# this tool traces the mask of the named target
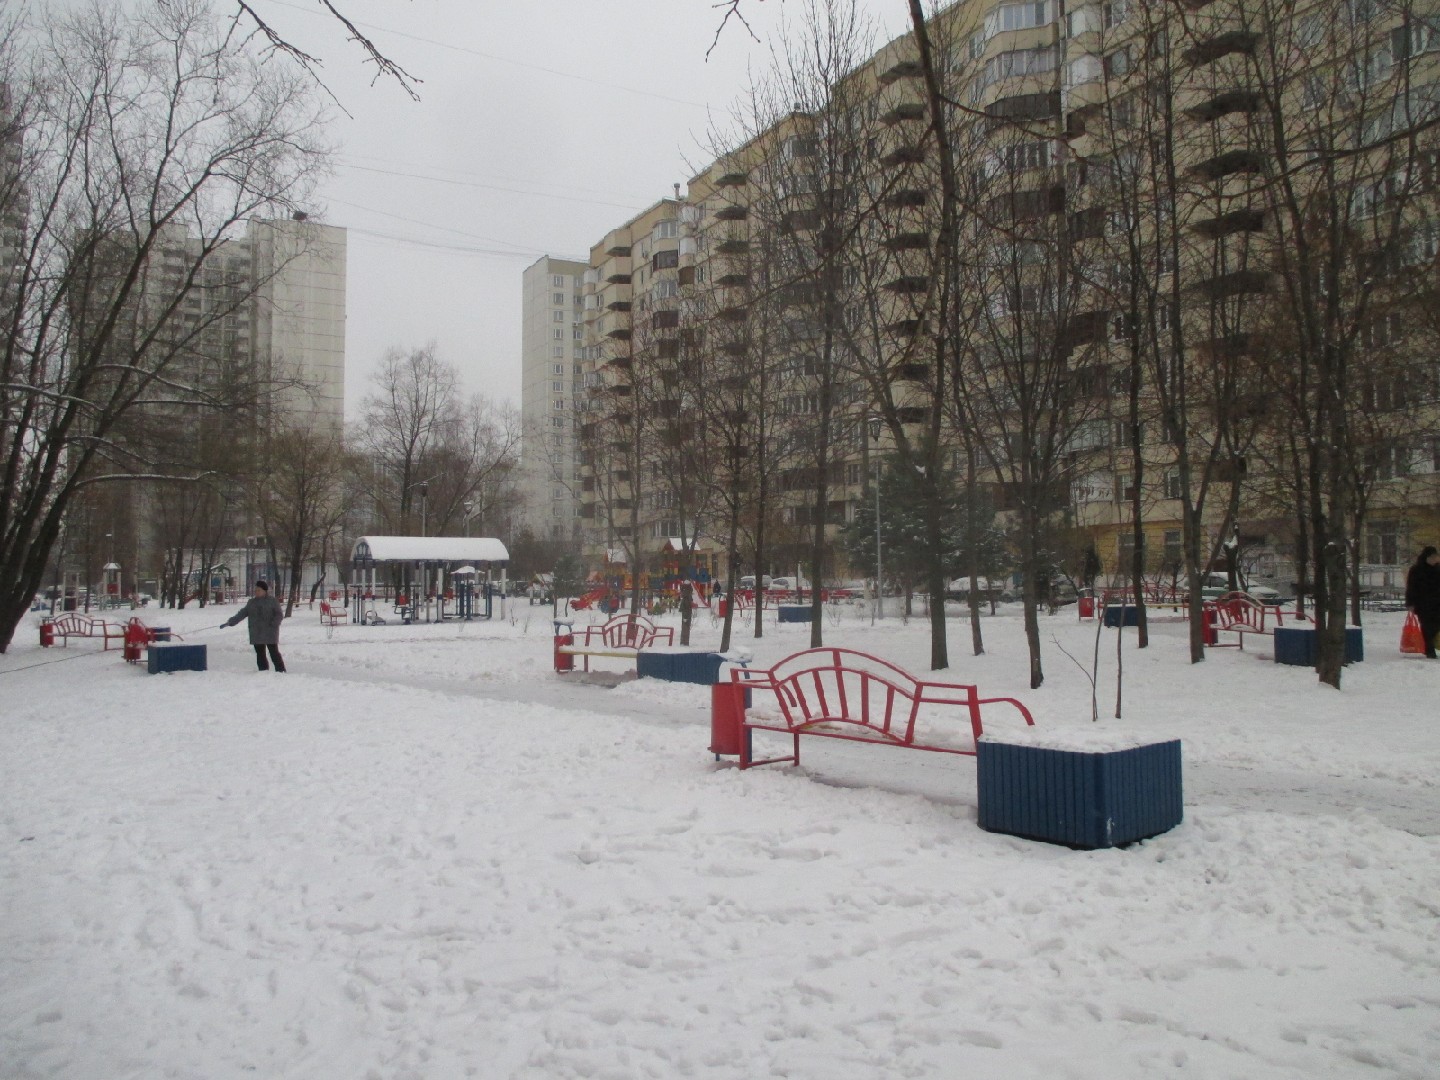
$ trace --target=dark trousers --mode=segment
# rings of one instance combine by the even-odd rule
[[[1417,613],[1425,643],[1425,655],[1430,658],[1437,658],[1436,637],[1440,632],[1440,612]]]
[[[256,655],[258,669],[262,671],[270,669],[266,657],[267,650],[276,672],[285,672],[286,668],[282,657],[276,644],[263,645],[253,645]]]

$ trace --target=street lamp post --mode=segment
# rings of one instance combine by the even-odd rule
[[[875,493],[875,532],[876,554],[876,618],[883,619],[883,583],[880,507],[880,468],[878,453],[874,455],[875,465],[874,485]],[[872,445],[877,446],[884,418],[877,416],[870,416],[867,421]]]
[[[418,486],[422,507],[422,516],[421,537],[427,536],[428,483],[428,481],[423,481]]]

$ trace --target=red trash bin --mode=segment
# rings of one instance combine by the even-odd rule
[[[728,597],[721,597],[717,603],[717,617],[723,619],[727,617],[729,608],[729,601]]]
[[[745,688],[740,683],[723,682],[712,685],[712,730],[710,751],[718,757],[722,755],[739,755],[741,746]]]
[[[1213,607],[1204,607],[1202,611],[1202,640],[1204,645],[1208,647],[1218,645],[1218,610]]]
[[[52,621],[47,619],[41,621],[39,629],[39,640],[41,647],[48,647],[53,646],[54,640],[54,627]]]
[[[574,633],[566,633],[562,634],[556,633],[554,640],[554,663],[556,672],[566,672],[573,671],[574,665],[574,656],[560,651],[562,646],[569,646],[574,644]]]

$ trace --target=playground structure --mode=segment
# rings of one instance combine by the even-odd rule
[[[499,596],[501,618],[504,614],[508,549],[497,538],[444,537],[369,536],[358,538],[352,550],[353,586],[347,602],[353,606],[350,621],[374,626],[388,621],[375,605],[393,597],[392,611],[402,623],[439,622],[449,619],[467,620],[494,617],[493,599]]]

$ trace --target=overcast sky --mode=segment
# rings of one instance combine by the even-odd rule
[[[379,356],[390,346],[408,348],[434,341],[441,356],[459,367],[468,389],[519,402],[520,273],[542,253],[581,258],[604,233],[683,183],[710,159],[704,148],[712,121],[722,122],[746,83],[748,68],[764,69],[782,14],[793,22],[803,13],[801,0],[746,0],[745,8],[760,43],[732,20],[706,61],[723,13],[708,0],[333,0],[388,55],[424,81],[416,103],[392,83],[371,84],[361,56],[313,0],[250,0],[279,29],[323,58],[326,81],[352,116],[337,115],[333,134],[340,146],[339,167],[314,209],[320,220],[349,228],[346,413],[353,417]],[[858,0],[874,14],[882,41],[906,28],[905,0]]]

